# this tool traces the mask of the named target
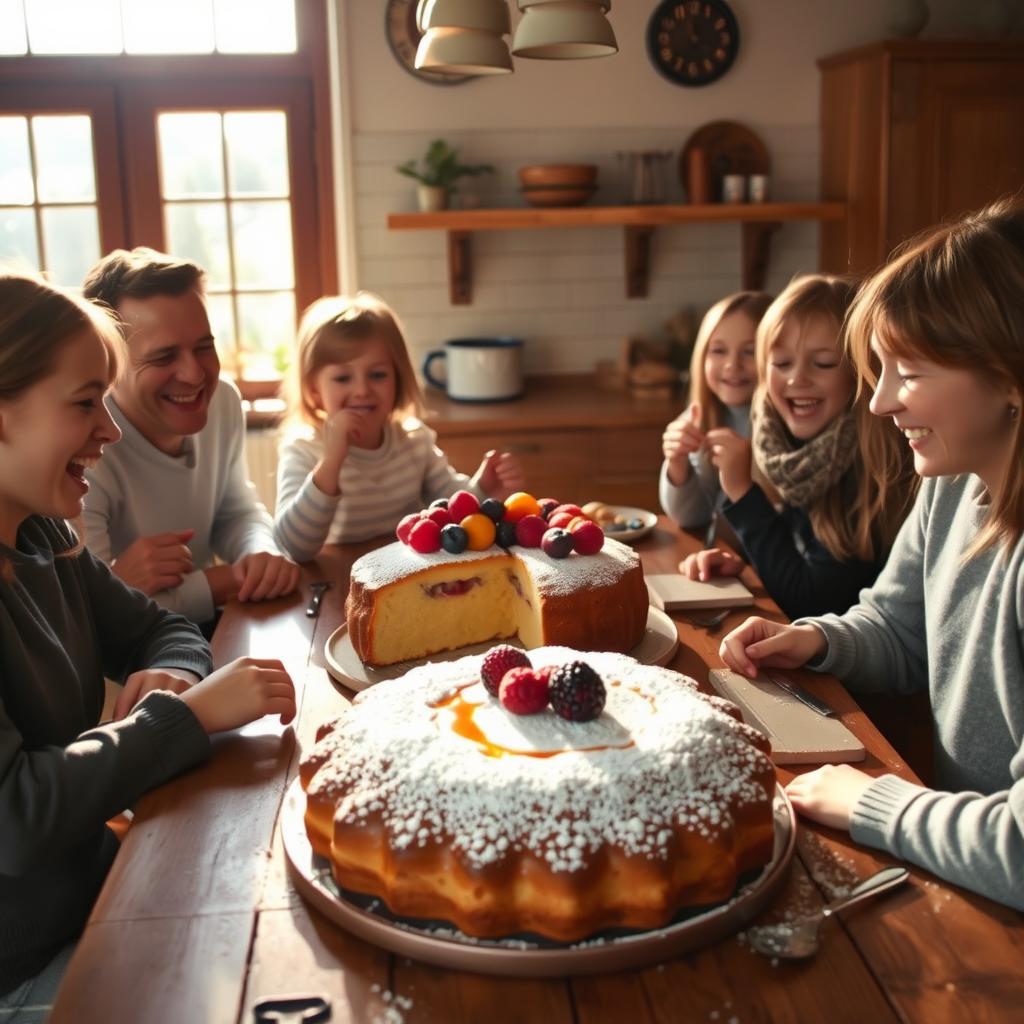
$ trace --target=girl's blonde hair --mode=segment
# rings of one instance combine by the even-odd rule
[[[0,402],[12,401],[55,371],[57,360],[63,348],[77,337],[90,332],[100,341],[106,352],[109,384],[115,380],[122,363],[122,339],[115,320],[103,309],[81,298],[52,286],[36,275],[0,271]],[[7,560],[0,560],[0,577],[10,580],[11,568]],[[83,546],[81,542],[66,554],[78,554]]]
[[[399,321],[392,309],[379,297],[369,292],[360,291],[354,297],[328,296],[315,301],[304,311],[298,330],[296,358],[289,386],[290,407],[295,418],[306,425],[319,429],[325,418],[312,393],[312,380],[324,366],[349,361],[358,355],[361,345],[372,340],[383,342],[394,365],[396,374],[396,402],[390,418],[397,423],[411,415],[422,415],[422,398]]]
[[[695,341],[690,364],[690,377],[688,403],[698,402],[701,412],[700,429],[705,431],[725,425],[727,421],[725,405],[709,387],[704,369],[704,364],[710,342],[714,334],[726,316],[735,313],[743,313],[753,322],[755,329],[772,302],[772,297],[768,293],[757,291],[741,291],[725,297],[709,308],[703,318]]]
[[[857,429],[857,449],[852,463],[838,484],[830,488],[806,509],[815,536],[836,560],[876,560],[889,550],[909,509],[917,484],[908,450],[893,424],[874,416],[867,407],[871,396],[857,388],[851,407]],[[759,324],[756,342],[756,358],[758,370],[758,401],[766,401],[769,355],[785,329],[795,324],[802,334],[810,322],[821,318],[835,323],[838,351],[846,363],[840,332],[857,291],[857,283],[851,279],[822,273],[796,277],[771,305]]]
[[[849,314],[846,333],[847,350],[863,385],[875,386],[879,367],[870,346],[873,336],[896,357],[921,358],[944,366],[971,371],[995,386],[1016,388],[1024,395],[1024,202],[1019,197],[1002,199],[953,223],[933,228],[906,243],[889,263],[868,280]],[[1002,482],[990,506],[987,521],[967,551],[965,559],[1001,544],[1007,552],[1024,536],[1024,475],[1021,471],[1024,437],[1020,411],[1012,421],[1012,453]]]

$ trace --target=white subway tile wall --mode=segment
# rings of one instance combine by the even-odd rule
[[[355,138],[356,236],[359,286],[379,293],[401,315],[417,370],[427,352],[453,337],[505,334],[525,339],[526,373],[577,373],[591,370],[596,359],[616,359],[625,336],[665,337],[663,323],[685,305],[693,304],[700,312],[723,295],[739,289],[741,280],[741,231],[738,224],[703,224],[658,229],[653,239],[649,295],[642,299],[626,299],[622,227],[481,232],[473,234],[473,304],[453,307],[448,294],[446,235],[444,231],[388,231],[387,213],[415,210],[414,183],[393,171],[396,164],[423,152],[435,133],[358,133]],[[456,203],[465,206],[522,206],[516,169],[536,163],[598,163],[600,188],[591,204],[612,205],[627,200],[625,164],[616,157],[617,150],[662,149],[673,151],[666,173],[667,202],[683,202],[677,154],[700,120],[695,120],[667,139],[664,130],[614,126],[598,130],[548,129],[533,132],[469,131],[445,135],[468,163],[491,162],[497,173],[463,180]],[[749,124],[765,142],[772,157],[771,193],[779,201],[809,201],[819,199],[817,126]],[[815,221],[787,223],[774,236],[766,287],[776,293],[796,274],[818,268],[818,226]]]

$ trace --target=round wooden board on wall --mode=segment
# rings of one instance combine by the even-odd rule
[[[717,121],[701,126],[692,133],[681,150],[678,165],[680,179],[687,198],[691,196],[690,183],[690,153],[698,147],[705,152],[712,186],[714,201],[720,201],[722,177],[727,174],[751,175],[756,174],[769,175],[771,171],[771,160],[765,143],[751,130],[738,122],[728,121]]]

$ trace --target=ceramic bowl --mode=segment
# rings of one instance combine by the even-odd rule
[[[533,165],[520,168],[518,172],[521,185],[525,188],[560,186],[570,186],[593,187],[596,183],[598,169],[597,165],[581,164],[554,164],[552,165]]]
[[[592,186],[554,186],[550,187],[530,187],[521,189],[526,202],[533,206],[544,207],[575,206],[584,204],[594,195],[596,188]]]

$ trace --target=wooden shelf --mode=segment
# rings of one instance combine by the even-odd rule
[[[846,204],[841,202],[679,205],[615,206],[455,210],[425,213],[397,213],[388,215],[389,230],[445,230],[448,238],[450,296],[452,304],[469,304],[472,299],[472,234],[479,231],[620,226],[624,228],[626,297],[644,297],[648,291],[651,240],[656,228],[706,222],[734,222],[742,224],[742,288],[751,289],[763,288],[770,252],[771,235],[785,222],[800,220],[830,221],[846,219]]]

